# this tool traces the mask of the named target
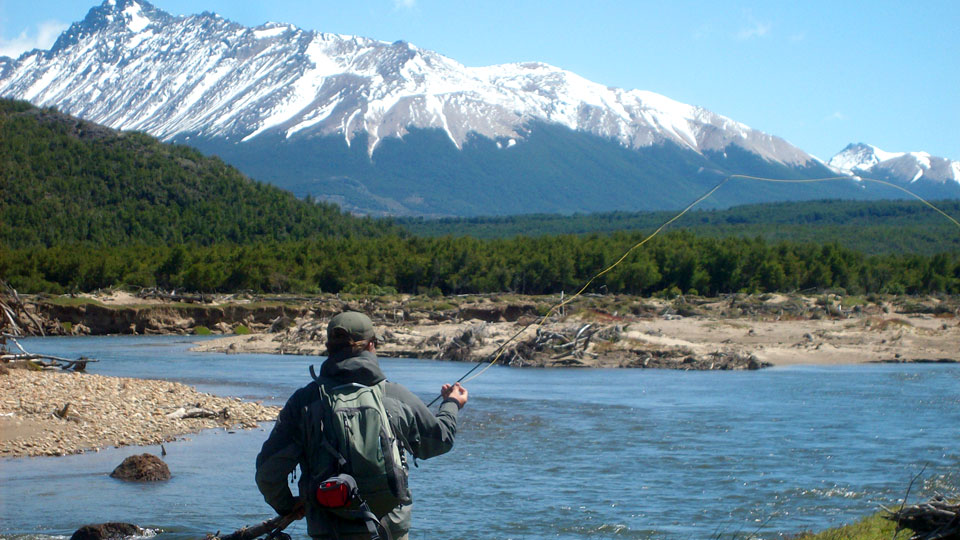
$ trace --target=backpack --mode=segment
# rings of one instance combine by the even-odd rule
[[[350,475],[356,482],[355,495],[380,519],[398,505],[410,502],[404,456],[392,428],[384,406],[385,380],[373,386],[350,383],[336,386],[318,377],[314,377],[317,382],[323,411],[319,435],[319,446],[329,459],[321,459],[330,465],[315,471],[314,486],[324,485],[339,475]],[[325,509],[346,519],[356,519],[356,513],[347,505],[340,509],[321,504]],[[314,487],[311,492],[316,496],[318,488]]]

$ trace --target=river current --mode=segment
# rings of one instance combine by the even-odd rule
[[[911,503],[935,492],[952,492],[960,487],[960,367],[948,365],[791,366],[752,372],[689,372],[660,370],[522,369],[494,367],[469,384],[470,402],[463,412],[453,452],[424,462],[410,472],[415,501],[412,539],[767,538],[848,523],[902,498],[912,477],[927,467],[910,492]],[[126,484],[108,476],[126,456],[146,451],[159,454],[159,447],[128,447],[59,458],[0,459],[0,538],[24,540],[67,537],[82,524],[122,520],[157,530],[161,539],[201,538],[207,532],[229,532],[274,516],[253,485],[254,459],[272,424],[249,431],[209,430],[166,445],[172,480],[153,484]],[[192,353],[187,350],[196,337],[33,338],[23,342],[29,350],[70,357],[84,355],[99,359],[88,371],[99,374],[177,380],[209,392],[280,404],[296,389],[309,381],[308,366],[323,358],[277,355]],[[470,368],[470,364],[401,359],[380,360],[389,379],[404,384],[427,401]],[[302,522],[288,530],[296,538],[307,537]]]

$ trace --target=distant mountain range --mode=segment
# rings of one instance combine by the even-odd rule
[[[847,174],[872,176],[887,179],[900,183],[935,183],[951,186],[960,182],[960,162],[934,156],[924,152],[887,152],[863,142],[849,145],[829,161],[828,165],[836,171]]]
[[[651,92],[610,88],[540,62],[468,68],[449,58],[404,42],[387,43],[360,37],[324,34],[273,22],[251,29],[209,13],[184,17],[171,16],[142,0],[107,0],[65,31],[49,51],[31,51],[14,60],[0,57],[0,95],[30,101],[117,129],[142,131],[218,155],[251,176],[304,195],[335,201],[348,210],[376,214],[419,215],[460,215],[667,209],[682,206],[729,172],[783,178],[808,178],[834,175],[824,163],[783,140],[699,107],[683,104]],[[715,206],[784,200],[899,196],[886,188],[850,180],[813,185],[729,184],[710,201]],[[883,168],[885,178],[908,183],[924,196],[960,196],[959,164],[931,158],[925,174],[909,178],[896,176],[905,166]],[[853,162],[837,156],[829,164],[841,168]],[[953,178],[932,176],[944,166]]]

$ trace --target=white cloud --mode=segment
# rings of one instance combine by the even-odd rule
[[[752,38],[761,37],[768,35],[771,29],[771,25],[769,23],[765,23],[758,21],[751,21],[751,25],[737,33],[736,37],[740,40],[747,40]]]
[[[396,9],[413,9],[416,5],[416,0],[394,0],[394,5]]]
[[[0,56],[7,56],[15,58],[24,52],[34,49],[48,49],[53,45],[58,37],[69,25],[52,19],[38,24],[35,31],[31,32],[31,29],[24,30],[21,34],[14,38],[10,39],[0,36]]]
[[[753,13],[751,9],[743,9],[742,16],[745,21],[745,26],[734,36],[739,40],[747,40],[755,38],[765,37],[770,33],[772,26],[770,23],[759,20]]]

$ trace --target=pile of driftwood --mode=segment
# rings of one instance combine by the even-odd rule
[[[888,509],[889,515],[885,515],[886,518],[896,522],[898,531],[903,528],[910,528],[914,533],[910,540],[960,540],[960,503],[951,503],[941,496],[936,496],[928,502],[907,506],[895,511]]]
[[[519,342],[514,346],[507,349],[503,354],[504,362],[513,366],[521,366],[531,363],[531,359],[536,355],[548,354],[552,361],[574,365],[582,363],[584,356],[597,356],[587,351],[590,341],[602,331],[589,324],[585,324],[581,326],[556,329],[538,328],[535,335],[528,339]],[[614,337],[606,334],[616,334],[620,332],[619,326],[602,330],[604,340]]]
[[[0,281],[0,365],[20,365],[33,369],[58,369],[80,371],[84,371],[88,362],[96,362],[96,360],[84,357],[74,360],[48,355],[31,353],[25,350],[18,341],[24,334],[18,323],[19,320],[25,320],[27,325],[33,325],[41,336],[45,335],[41,324],[26,310],[22,301],[14,288],[10,287],[7,283]]]
[[[470,326],[458,334],[447,339],[437,338],[435,337],[427,340],[420,346],[423,347],[433,345],[437,345],[437,352],[433,355],[433,359],[437,359],[461,361],[470,361],[472,350],[482,345],[488,336],[488,332],[485,324],[479,324]]]

